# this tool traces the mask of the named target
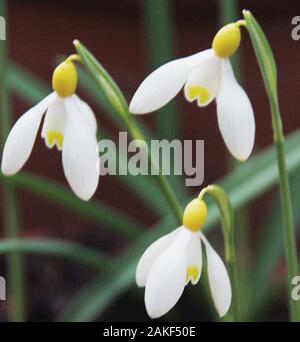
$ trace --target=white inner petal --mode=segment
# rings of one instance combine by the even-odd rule
[[[217,93],[219,88],[220,78],[220,60],[214,56],[211,56],[211,58],[204,60],[193,70],[186,83],[184,87],[184,91],[185,97],[189,102],[197,101],[197,105],[201,107],[206,106],[213,101]]]
[[[195,285],[199,280],[201,275],[202,267],[202,258],[201,241],[198,233],[192,233],[192,236],[187,247],[187,266],[186,285],[190,280],[193,285]]]
[[[55,145],[60,150],[62,150],[64,135],[67,119],[66,109],[64,104],[64,100],[59,97],[57,97],[55,101],[49,107],[45,116],[44,122],[41,135],[45,140],[46,145],[51,148]]]

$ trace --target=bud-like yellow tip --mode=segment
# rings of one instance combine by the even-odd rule
[[[205,203],[202,199],[197,198],[197,199],[192,200],[186,207],[184,211],[183,218],[183,225],[188,229],[194,232],[196,232],[200,230],[204,223],[206,219],[207,215],[207,207]]]
[[[55,92],[61,97],[63,98],[68,97],[74,94],[77,86],[77,73],[76,68],[74,64],[71,60],[67,60],[58,65],[55,69],[53,73],[52,80],[52,87]]]
[[[220,58],[228,58],[232,56],[236,51],[239,46],[241,38],[240,27],[241,26],[240,22],[236,22],[238,23],[232,23],[225,26],[218,31],[214,38],[212,43],[212,47],[216,55]]]

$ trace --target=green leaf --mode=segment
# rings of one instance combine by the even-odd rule
[[[109,232],[123,236],[132,238],[138,235],[141,231],[141,225],[130,219],[125,215],[99,201],[94,200],[89,202],[84,202],[78,198],[71,192],[53,180],[43,178],[43,177],[31,174],[27,172],[21,172],[11,177],[6,177],[1,174],[0,176],[0,180],[14,185],[21,189],[27,190],[65,208],[71,211],[84,216],[98,223],[102,223],[101,228],[110,228]]]
[[[89,248],[85,247],[73,242],[66,242],[62,240],[54,239],[5,239],[0,241],[0,254],[9,254],[13,253],[30,254],[34,254],[57,257],[67,259],[71,261],[77,262],[97,269],[101,268],[103,264],[107,259],[107,258],[104,254]]]
[[[151,243],[162,235],[167,233],[170,226],[175,225],[174,219],[170,217],[163,220],[154,228],[146,232],[136,239],[133,244],[117,257],[105,265],[102,272],[98,275],[79,292],[73,299],[70,304],[65,307],[58,319],[60,321],[86,321],[94,319],[97,314],[102,311],[118,296],[128,289],[132,285],[135,275],[135,268],[139,258],[147,245]]]
[[[25,289],[25,277],[24,266],[22,256],[15,254],[11,254],[6,259],[8,282],[8,291],[10,295],[10,307],[8,313],[9,320],[14,321],[21,322],[26,320]],[[7,137],[9,133],[12,116],[11,117],[10,104],[11,99],[8,88],[8,74],[7,41],[2,39],[0,42],[0,78],[1,82],[0,89],[0,143],[1,149],[3,148]],[[4,234],[8,237],[18,239],[21,235],[21,227],[19,223],[19,210],[16,197],[15,187],[8,184],[3,184],[2,189],[1,205],[3,210],[3,228]],[[2,19],[6,18],[7,8],[6,1],[0,1],[0,15]]]
[[[148,62],[150,68],[149,72],[174,59],[174,30],[173,5],[170,0],[154,0],[150,1],[141,1],[142,12],[144,19],[145,41],[147,42]],[[160,138],[171,140],[179,136],[178,114],[175,101],[171,101],[170,103],[154,113],[156,124],[156,130]]]
[[[9,65],[8,79],[8,83],[10,90],[11,90],[22,98],[29,103],[33,105],[37,104],[43,98],[47,96],[51,91],[50,87],[49,87],[41,80],[36,77],[31,75],[28,71],[16,64],[17,63],[10,62]]]
[[[138,260],[149,244],[176,227],[173,218],[165,218],[157,227],[144,233],[137,239],[119,256],[114,260],[105,266],[105,270],[109,270],[109,274],[106,279],[106,271],[103,272],[74,297],[73,301],[66,308],[60,318],[61,320],[76,321],[88,321],[93,319],[98,315],[114,300],[134,283],[134,271]],[[233,173],[226,177],[219,183],[225,190],[229,197],[233,210],[238,210],[276,184],[278,179],[277,161],[273,145],[265,151],[250,159],[247,163],[237,167]],[[287,166],[290,173],[300,170],[300,156],[299,152],[300,138],[300,132],[298,131],[289,136],[286,141]],[[204,229],[207,230],[215,226],[219,218],[219,212],[215,206],[209,204],[208,209],[209,214]],[[120,269],[116,266],[121,263]]]
[[[253,294],[251,298],[251,302],[253,306],[252,311],[261,306],[263,299],[270,290],[270,279],[272,279],[272,274],[278,264],[275,262],[280,260],[282,252],[282,246],[283,238],[281,230],[281,220],[280,199],[277,195],[269,211],[270,213],[262,228],[262,232],[258,239],[257,258],[252,270],[254,270],[251,283],[251,287]],[[296,224],[296,227],[299,231],[300,211],[300,201],[299,197],[300,191],[300,171],[290,176],[292,202],[293,206],[294,220]]]
[[[173,5],[170,0],[154,0],[150,1],[141,1],[142,12],[144,17],[144,27],[147,45],[148,45],[148,57],[150,68],[149,72],[174,59],[174,49],[173,45],[174,37],[174,30]],[[171,101],[171,102],[154,113],[157,134],[160,139],[166,139],[170,141],[179,137],[180,129],[178,121],[178,117],[179,115],[176,104],[176,99]],[[171,174],[168,178],[177,195],[182,202],[187,199],[187,190],[183,183],[182,177],[174,175],[174,171]],[[171,160],[171,170],[174,170],[174,160]]]

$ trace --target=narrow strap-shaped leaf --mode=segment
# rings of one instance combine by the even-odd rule
[[[9,254],[13,253],[32,254],[44,255],[48,257],[59,257],[67,259],[71,261],[78,262],[83,264],[94,268],[99,269],[107,259],[107,258],[104,254],[94,250],[87,247],[82,246],[77,243],[71,242],[67,242],[62,240],[56,239],[5,239],[0,241],[0,254]]]
[[[95,200],[88,202],[83,202],[64,187],[52,180],[43,178],[43,177],[31,174],[27,172],[21,172],[14,176],[10,177],[5,177],[0,174],[0,180],[10,183],[22,189],[28,190],[44,198],[62,206],[67,209],[74,211],[91,219],[98,223],[102,223],[103,229],[106,224],[110,231],[110,232],[120,234],[126,237],[135,237],[141,230],[141,225],[130,219],[124,214],[122,214],[113,208]]]

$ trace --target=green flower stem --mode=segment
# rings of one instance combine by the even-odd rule
[[[225,258],[231,283],[232,289],[232,317],[233,321],[241,321],[241,313],[240,300],[239,285],[237,273],[236,260],[235,246],[234,239],[234,223],[233,210],[228,196],[224,190],[220,186],[214,185],[209,185],[200,192],[199,197],[201,200],[206,193],[210,194],[218,207],[221,219],[224,242]]]
[[[242,317],[240,303],[239,285],[237,273],[236,254],[235,252],[234,237],[232,232],[225,240],[225,258],[228,269],[229,275],[231,280],[232,290],[232,297],[233,295],[232,304],[233,320],[236,321],[241,321],[241,315]]]
[[[283,232],[288,271],[288,289],[289,307],[291,319],[293,321],[300,322],[300,306],[298,302],[293,300],[291,296],[292,288],[291,280],[298,275],[298,268],[297,253],[296,238],[294,224],[292,204],[290,191],[290,187],[286,163],[286,160],[284,148],[284,136],[283,134],[281,117],[278,103],[271,102],[272,121],[274,136],[274,140],[276,151],[278,165],[281,202],[282,206],[284,227]]]
[[[269,101],[272,118],[272,126],[277,159],[283,219],[283,230],[285,251],[288,271],[288,296],[290,316],[292,321],[300,321],[300,304],[294,301],[291,296],[292,287],[291,280],[299,273],[296,246],[296,238],[294,224],[293,213],[288,174],[286,160],[283,129],[278,97],[277,78],[277,72],[276,63],[271,48],[265,35],[262,29],[250,11],[243,10],[243,15],[246,21],[246,26],[248,30],[260,69]]]
[[[107,100],[113,110],[122,121],[126,127],[133,140],[142,140],[141,148],[145,144],[147,140],[141,129],[138,126],[131,113],[129,113],[128,105],[124,96],[119,87],[104,68],[90,52],[86,47],[77,40],[74,40],[74,45],[83,65],[93,78],[100,91]],[[150,156],[149,149],[147,149],[148,155],[148,159],[152,168],[158,170],[158,176],[154,177],[171,210],[179,225],[182,223],[182,209],[178,200],[173,190],[168,181],[159,168],[156,161]]]
[[[25,321],[24,278],[23,262],[21,254],[13,253],[7,256],[8,277],[8,283],[10,296],[10,321]],[[0,41],[0,78],[1,82],[0,93],[0,103],[1,131],[2,147],[9,132],[10,123],[9,110],[9,97],[7,89],[7,77],[6,73],[7,67],[7,45],[5,40]],[[17,239],[20,235],[20,227],[18,218],[17,203],[14,185],[7,183],[3,183],[3,194],[4,226],[7,237]],[[6,0],[0,0],[0,15],[6,18]]]
[[[151,165],[151,169],[157,170],[156,174],[158,174],[157,176],[153,176],[167,201],[172,212],[174,216],[178,222],[178,224],[182,224],[182,208],[170,184],[166,178],[161,172],[156,160],[153,159],[150,152],[148,148],[147,148],[149,164]],[[131,136],[135,140],[141,140],[145,143],[146,139],[131,115],[127,110],[126,115],[122,116],[124,122]]]

